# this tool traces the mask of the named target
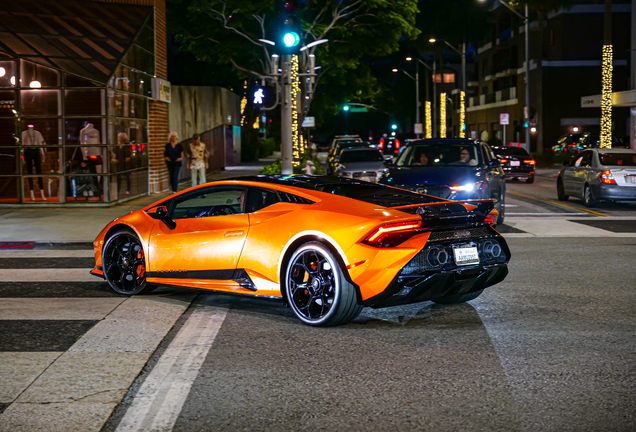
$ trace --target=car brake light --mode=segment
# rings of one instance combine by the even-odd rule
[[[379,148],[382,149],[383,149],[384,145],[384,139],[381,139],[379,144]]]
[[[610,170],[606,170],[601,173],[600,178],[602,182],[602,183],[606,184],[615,185],[617,184]]]
[[[524,160],[523,162],[527,164],[534,165],[536,164],[536,161],[534,160]]]
[[[506,159],[500,159],[500,163],[506,163],[509,161]]]
[[[495,222],[493,214],[489,214],[484,220],[484,223],[491,224],[493,224]]]
[[[96,155],[90,155],[88,158],[92,160],[95,160],[99,157]]]
[[[393,247],[403,242],[415,234],[417,230],[421,228],[422,224],[422,221],[407,221],[409,222],[392,223],[383,225],[377,228],[368,236],[363,241],[363,243],[377,247]]]
[[[395,141],[396,147],[395,145],[396,150],[400,148],[400,143],[398,139],[395,139]]]

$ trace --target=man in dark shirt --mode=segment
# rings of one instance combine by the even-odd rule
[[[173,193],[176,193],[178,189],[179,172],[183,157],[184,147],[178,142],[179,138],[177,132],[171,132],[169,136],[169,143],[166,144],[164,154],[169,173],[171,188],[172,186]]]

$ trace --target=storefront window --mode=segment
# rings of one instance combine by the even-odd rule
[[[0,177],[0,203],[7,204],[11,204],[18,203],[18,186],[20,177]]]
[[[61,114],[60,103],[60,90],[23,90],[20,92],[21,96],[21,111],[23,116],[56,116]]]
[[[92,118],[81,118],[75,119],[65,118],[65,139],[67,145],[75,145],[86,144],[90,145],[101,144],[105,144],[108,142],[105,133],[104,125],[105,123],[105,118],[96,117]]]
[[[36,88],[53,87],[59,87],[60,84],[59,79],[59,73],[57,70],[34,63],[22,60],[21,63],[21,86],[24,87]]]
[[[66,173],[71,174],[79,172],[85,172],[86,168],[80,164],[87,163],[91,174],[99,174],[106,173],[107,171],[109,156],[109,151],[107,146],[79,146],[75,147],[65,147],[65,159]]]
[[[61,126],[61,119],[55,119],[37,118],[35,119],[23,119],[21,123],[21,145],[26,147],[39,146],[49,146],[62,145]]]
[[[16,103],[16,92],[11,90],[0,90],[0,117],[13,117],[17,116]]]
[[[103,87],[103,85],[87,79],[80,77],[76,75],[66,73],[65,76],[65,87]]]
[[[20,174],[19,169],[20,153],[19,155],[20,150],[15,147],[6,147],[4,148],[0,147],[0,175],[16,175]]]
[[[15,72],[16,71],[15,66],[15,61],[0,61],[0,87],[15,87],[16,83]]]
[[[23,190],[25,202],[64,202],[63,191],[63,181],[64,177],[60,176],[29,176],[31,175],[23,177]]]
[[[18,145],[19,141],[16,134],[16,127],[17,123],[16,120],[10,119],[0,119],[0,146],[11,146]]]
[[[105,115],[104,90],[98,89],[93,90],[87,89],[83,89],[79,90],[65,90],[65,105],[64,107],[65,115],[73,116],[78,115]]]

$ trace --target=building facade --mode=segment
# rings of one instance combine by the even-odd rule
[[[168,180],[162,152],[168,135],[168,94],[157,95],[161,77],[167,79],[165,32],[165,5],[163,0],[94,1],[28,0],[20,1],[0,0],[0,8],[4,23],[0,28],[0,205],[107,205],[168,188]]]
[[[600,111],[581,108],[580,96],[601,93],[601,59],[603,40],[603,19],[604,5],[597,2],[580,0],[570,9],[562,9],[545,15],[531,14],[530,29],[530,105],[528,125],[531,129],[530,151],[541,153],[555,144],[559,137],[567,133],[578,132],[598,133],[600,126]],[[477,45],[474,74],[469,81],[466,109],[467,136],[502,143],[523,143],[525,139],[525,35],[523,21],[499,4],[493,11],[495,18],[490,36]],[[615,0],[613,6],[613,34],[614,56],[613,84],[615,92],[629,88],[629,36],[633,22],[630,0]],[[618,136],[628,135],[628,111],[614,112],[614,134]],[[509,124],[505,129],[500,123],[500,113],[509,113]],[[454,120],[458,117],[458,110],[453,110]]]

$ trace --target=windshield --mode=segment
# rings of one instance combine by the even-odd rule
[[[369,150],[365,150],[343,151],[340,158],[340,163],[344,164],[348,163],[365,162],[381,162],[384,160],[382,155],[380,151],[371,149]]]
[[[636,166],[636,153],[606,153],[604,154],[599,154],[600,159],[602,165],[623,166]]]
[[[396,163],[397,167],[418,166],[475,166],[480,164],[479,147],[472,145],[450,144],[437,144],[421,144],[408,146],[399,157]]]

